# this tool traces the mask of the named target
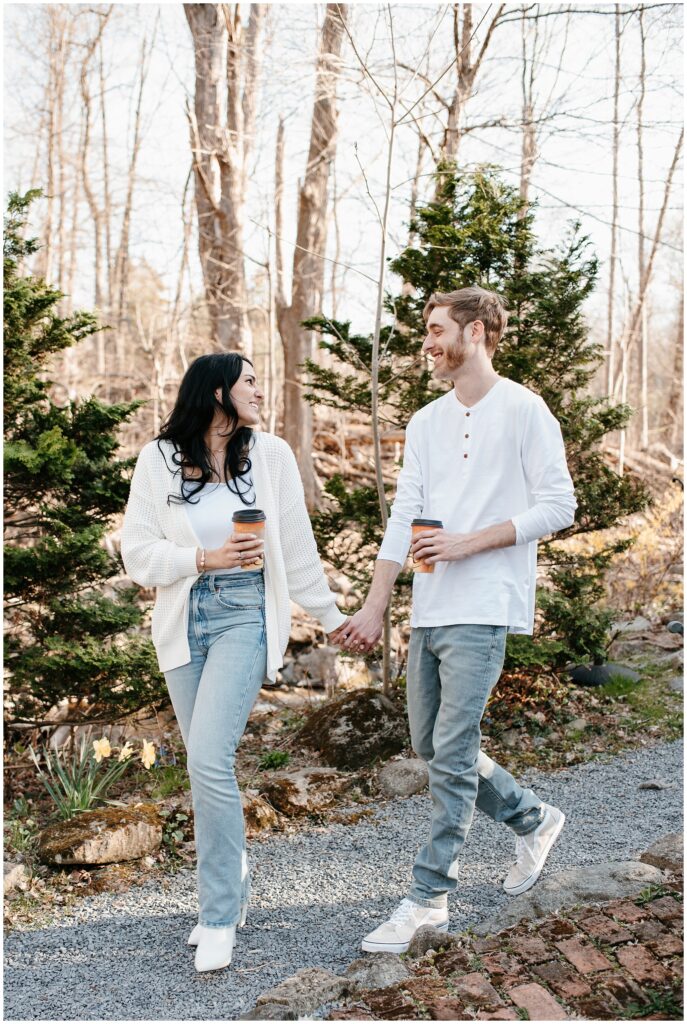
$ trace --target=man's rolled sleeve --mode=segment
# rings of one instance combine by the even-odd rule
[[[534,503],[528,510],[511,517],[516,533],[516,544],[526,544],[564,529],[572,525],[577,504],[574,494],[574,486],[567,467],[564,443],[559,423],[549,410],[543,400],[539,399],[531,405],[522,445],[522,460],[526,478]]]
[[[413,520],[422,514],[424,503],[422,475],[412,418],[406,429],[403,464],[398,477],[396,495],[380,549],[377,558],[396,562],[402,566],[406,560],[410,546],[412,535],[411,524]]]

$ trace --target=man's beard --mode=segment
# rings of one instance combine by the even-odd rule
[[[445,365],[447,370],[452,371],[456,370],[462,366],[466,360],[467,350],[467,346],[464,342],[460,341],[456,343],[444,348]]]

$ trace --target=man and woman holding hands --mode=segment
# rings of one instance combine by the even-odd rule
[[[427,331],[421,351],[432,358],[434,378],[450,382],[450,389],[416,413],[408,424],[397,491],[366,600],[358,613],[348,619],[337,607],[322,570],[293,453],[282,438],[257,430],[263,398],[251,362],[233,353],[201,356],[186,370],[174,408],[159,436],[142,449],[134,473],[122,536],[122,557],[132,580],[157,590],[151,633],[184,740],[193,798],[198,868],[199,920],[188,941],[196,947],[196,968],[202,972],[227,966],[248,907],[250,886],[240,798],[234,771],[235,751],[264,678],[275,679],[289,640],[291,599],[321,622],[331,642],[355,653],[368,653],[379,643],[385,609],[409,550],[419,571],[414,576],[406,684],[412,748],[428,764],[432,812],[428,839],[415,858],[409,890],[389,919],[361,939],[364,951],[404,952],[418,927],[448,928],[447,896],[458,885],[460,852],[476,807],[515,833],[515,859],[502,885],[515,896],[534,885],[565,820],[561,810],[546,804],[480,750],[480,724],[489,694],[501,674],[508,632],[531,634],[534,620],[537,540],[572,525],[576,504],[559,425],[539,395],[496,373],[491,362],[508,319],[499,295],[476,286],[430,297],[424,312]]]

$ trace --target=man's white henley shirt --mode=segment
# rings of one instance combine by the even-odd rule
[[[433,574],[414,574],[411,627],[477,623],[507,626],[510,633],[533,633],[537,563],[537,540],[572,525],[577,505],[559,424],[540,396],[514,381],[501,377],[475,405],[463,406],[453,389],[415,413],[407,426],[403,461],[393,507],[377,558],[405,564],[411,541],[411,521],[418,517],[442,520],[446,532],[466,534],[510,520],[516,529],[516,545],[482,552],[461,560],[436,562]]]

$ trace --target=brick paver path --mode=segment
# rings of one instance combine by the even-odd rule
[[[329,1015],[329,1020],[532,1020],[601,1019],[682,1020],[683,934],[682,877],[674,877],[657,892],[647,892],[643,898],[620,900],[552,915],[535,925],[526,921],[493,937],[478,939],[466,934],[454,937],[451,946],[412,963],[413,979],[365,994]]]

